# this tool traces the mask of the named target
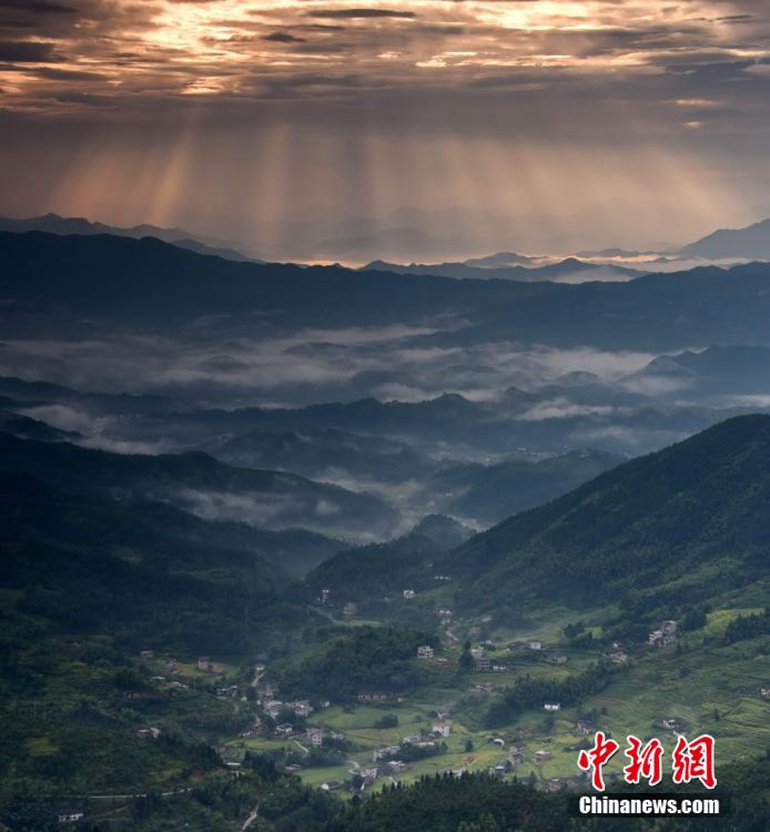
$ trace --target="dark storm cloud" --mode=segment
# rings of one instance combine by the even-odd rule
[[[674,30],[664,27],[654,27],[640,30],[620,29],[606,29],[595,31],[580,31],[537,33],[531,38],[532,46],[544,54],[551,53],[573,55],[577,57],[594,57],[632,52],[642,52],[648,54],[651,60],[661,51],[676,49],[689,44],[694,40],[702,38],[703,26],[688,26]]]
[[[326,91],[355,89],[360,87],[365,83],[365,79],[358,75],[353,74],[347,75],[328,76],[320,74],[305,74],[291,77],[268,79],[256,76],[253,82],[266,86],[265,97],[282,99],[293,94],[301,94],[307,92],[316,96],[321,89]]]
[[[264,37],[264,40],[281,43],[302,43],[306,42],[306,38],[299,37],[286,32],[274,32]]]
[[[304,13],[309,17],[328,18],[355,19],[378,18],[413,19],[417,17],[416,13],[408,11],[403,11],[373,8],[356,8],[352,9],[329,9],[308,11]]]
[[[15,41],[0,41],[0,61],[19,62],[45,62],[58,60],[54,54],[54,44],[41,42]]]
[[[53,2],[46,2],[43,0],[0,0],[0,14],[6,10],[18,10],[23,11],[31,15],[44,14],[75,14],[76,10],[74,7]]]
[[[310,42],[296,45],[292,50],[293,54],[316,55],[323,54],[329,56],[343,53],[357,46],[352,42],[338,40],[333,42],[328,41],[321,44]]]
[[[57,81],[98,81],[106,79],[108,77],[103,74],[95,72],[72,70],[60,69],[49,67],[44,67],[31,70],[32,74],[42,79]]]
[[[707,83],[711,83],[745,77],[745,71],[760,62],[755,60],[733,61],[719,61],[719,53],[710,52],[679,57],[671,55],[666,56],[667,71],[671,74],[684,76],[690,84],[695,80]]]
[[[428,35],[453,36],[460,36],[468,33],[467,27],[457,25],[449,25],[427,24],[417,23],[412,29],[414,32]],[[476,34],[480,34],[477,30]]]
[[[573,4],[505,3],[475,4],[393,3],[386,7],[275,5],[247,1],[237,7],[217,0],[202,2],[159,0],[142,4],[79,0],[75,2],[0,0],[0,15],[24,11],[34,38],[6,38],[0,60],[54,62],[53,46],[37,39],[44,30],[61,43],[55,50],[68,57],[72,72],[93,72],[97,62],[99,76],[40,74],[41,81],[95,85],[77,92],[99,94],[108,80],[126,96],[141,91],[149,108],[148,89],[166,89],[186,93],[191,75],[204,78],[194,91],[207,91],[206,107],[228,106],[233,95],[259,95],[251,82],[252,67],[259,67],[269,99],[282,78],[322,72],[327,78],[357,73],[362,95],[369,89],[398,88],[406,91],[407,107],[414,94],[450,101],[457,89],[513,90],[523,81],[550,89],[572,81],[577,98],[594,94],[584,90],[583,79],[606,82],[615,90],[624,82],[644,100],[644,85],[657,94],[658,80],[642,72],[645,66],[659,67],[664,73],[681,64],[681,75],[702,64],[737,64],[734,53],[751,49],[762,59],[762,47],[751,41],[760,31],[745,5],[693,2],[692,11],[714,10],[712,17],[688,15],[689,8],[659,5],[653,0],[634,0],[630,3],[599,2],[578,17]],[[739,43],[720,38],[712,23],[750,19],[753,25],[740,27],[744,36]],[[205,78],[222,77],[231,71],[233,83],[228,86],[206,86]],[[202,97],[179,96],[176,107],[195,100],[199,110]],[[715,79],[731,70],[693,70]],[[87,38],[73,28],[73,19],[87,23]],[[344,42],[330,36],[341,31],[347,33]],[[511,80],[499,81],[508,72]],[[377,20],[376,28],[365,24]]]
[[[106,107],[114,105],[117,101],[113,98],[86,93],[73,91],[71,92],[61,93],[51,96],[55,100],[61,103],[70,104],[84,105],[88,107]]]

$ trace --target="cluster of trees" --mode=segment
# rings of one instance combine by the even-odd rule
[[[717,794],[705,793],[700,785],[676,786],[669,782],[655,789],[627,787],[632,796],[656,796],[662,788],[666,793],[687,792],[694,797],[719,797],[723,812],[718,816],[709,816],[707,824],[702,816],[658,818],[652,823],[649,818],[580,817],[575,807],[578,795],[574,792],[546,793],[516,781],[508,782],[483,774],[466,773],[458,777],[445,773],[431,778],[425,777],[411,787],[399,785],[387,787],[380,793],[361,800],[355,798],[332,819],[308,832],[389,832],[394,829],[404,832],[508,832],[519,830],[534,832],[601,832],[608,829],[621,829],[625,832],[644,832],[653,826],[659,832],[703,832],[706,825],[711,832],[758,832],[767,828],[767,819],[770,815],[770,799],[765,788],[770,776],[770,750],[758,759],[733,763],[720,769],[720,787]]]
[[[106,633],[132,652],[146,647],[196,655],[202,653],[248,654],[256,637],[273,640],[279,632],[306,626],[318,619],[304,607],[289,601],[287,578],[252,552],[242,549],[237,535],[229,535],[226,525],[217,540],[209,523],[167,506],[148,503],[117,502],[59,492],[32,476],[0,473],[0,543],[4,551],[0,585],[22,593],[16,610],[72,633]]]
[[[432,588],[433,584],[425,569],[425,562],[436,554],[438,547],[426,538],[418,535],[410,535],[386,543],[370,545],[343,551],[324,561],[306,577],[307,583],[317,591],[323,588],[330,588],[337,594],[344,592],[345,598],[356,600],[373,597],[378,598],[387,593],[399,591],[405,586],[413,586],[417,589]]]
[[[569,645],[574,648],[583,648],[592,646],[593,640],[593,632],[589,629],[587,629],[587,625],[582,620],[576,623],[566,625],[562,631]]]
[[[505,689],[501,699],[490,706],[485,721],[487,727],[494,728],[514,721],[524,709],[542,707],[545,702],[557,702],[565,706],[577,704],[586,698],[601,691],[609,684],[612,673],[617,671],[605,662],[601,660],[579,674],[571,674],[563,680],[545,678],[535,679],[528,675],[518,678],[512,687]]]
[[[130,808],[131,822],[128,827],[134,832],[174,832],[182,828],[191,832],[228,832],[240,828],[253,810],[259,811],[252,828],[277,832],[298,832],[316,827],[334,817],[339,809],[337,800],[317,790],[303,786],[297,778],[269,774],[270,765],[259,772],[247,770],[242,777],[234,778],[225,776],[201,782],[191,792],[165,798],[152,795],[135,800]],[[103,825],[104,832],[112,827]]]
[[[434,636],[420,631],[397,627],[376,627],[364,626],[348,630],[345,634],[334,637],[321,647],[271,665],[270,673],[284,693],[342,701],[352,699],[361,692],[373,691],[394,693],[408,691],[419,685],[431,670],[415,659],[418,645],[438,643]]]
[[[519,783],[507,783],[485,774],[464,774],[458,777],[446,772],[431,778],[425,777],[409,788],[399,785],[384,788],[383,792],[360,801],[355,800],[335,818],[321,827],[324,832],[389,832],[394,829],[404,832],[461,832],[502,832],[524,828],[541,832],[560,832],[568,827],[564,801],[551,798]]]
[[[448,748],[447,744],[443,741],[431,746],[421,746],[417,744],[407,743],[403,743],[397,753],[392,756],[393,759],[398,759],[404,762],[412,762],[447,753]]]
[[[725,638],[727,642],[731,644],[742,640],[754,638],[760,636],[770,634],[770,609],[766,609],[761,613],[744,616],[741,615],[731,621],[727,626],[725,632]]]

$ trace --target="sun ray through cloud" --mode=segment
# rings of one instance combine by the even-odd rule
[[[155,221],[202,227],[249,244],[273,240],[276,255],[290,254],[292,233],[276,231],[276,218],[297,218],[324,204],[333,214],[382,219],[410,204],[427,211],[461,203],[481,248],[493,242],[485,215],[495,213],[512,223],[524,205],[555,233],[573,228],[580,213],[621,199],[641,206],[659,202],[683,207],[674,232],[681,238],[733,216],[749,220],[763,203],[770,176],[760,159],[770,131],[766,102],[770,77],[770,12],[747,0],[694,0],[688,3],[549,0],[538,2],[372,0],[361,4],[328,0],[259,2],[255,0],[153,0],[142,5],[121,0],[68,0],[66,14],[55,4],[0,7],[0,118],[8,124],[0,172],[17,182],[19,159],[38,171],[25,204],[125,222]],[[643,235],[636,216],[613,226],[627,241],[672,229],[671,212],[648,213]],[[34,164],[34,154],[55,147],[57,166]],[[530,247],[540,243],[537,233],[528,235]],[[331,214],[317,228],[319,240]]]

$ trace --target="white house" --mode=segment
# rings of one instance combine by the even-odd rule
[[[319,728],[308,728],[306,734],[308,740],[312,746],[317,747],[321,747],[323,743],[323,730]]]

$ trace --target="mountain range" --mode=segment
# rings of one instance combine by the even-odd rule
[[[740,258],[762,260],[770,259],[770,219],[766,219],[741,229],[720,229],[684,247],[682,253],[711,259],[732,258]]]
[[[265,237],[308,239],[308,230],[315,229],[316,233],[336,235],[317,243],[306,253],[311,260],[326,256],[336,259],[360,260],[368,252],[394,250],[423,257],[438,256],[458,247],[473,247],[467,214],[456,209],[427,215],[423,212],[402,210],[383,221],[396,224],[383,229],[381,222],[345,216],[324,229],[324,213],[310,220],[289,222],[279,229],[264,229]],[[469,258],[462,261],[409,266],[374,260],[362,269],[377,269],[400,273],[429,274],[453,277],[517,279],[563,279],[567,276],[585,280],[624,280],[637,276],[638,270],[614,266],[595,268],[592,274],[587,265],[574,258],[598,259],[647,255],[667,252],[629,251],[617,247],[583,250],[579,252],[551,275],[535,270],[529,277],[515,266],[533,267],[537,258],[509,251]],[[19,233],[38,231],[59,235],[92,235],[105,234],[135,238],[151,237],[203,254],[240,262],[264,262],[252,254],[243,254],[236,244],[214,237],[193,234],[181,228],[164,228],[149,224],[120,227],[77,217],[63,217],[53,212],[42,216],[27,218],[0,217],[0,231]],[[691,256],[717,260],[735,258],[764,260],[770,258],[770,218],[739,229],[720,229],[675,250],[679,256]],[[488,228],[495,228],[493,236],[503,237],[510,232],[510,225],[499,217],[487,218]],[[449,231],[444,237],[423,229],[426,218]],[[359,233],[346,236],[340,232],[343,224],[352,225],[360,225]],[[303,259],[302,251],[298,250],[291,259]],[[494,272],[485,275],[480,270]]]
[[[691,347],[695,344],[767,343],[765,284],[770,267],[760,263],[737,266],[729,270],[708,267],[677,274],[648,275],[625,283],[562,284],[464,280],[373,272],[361,273],[340,268],[238,263],[202,256],[150,238],[136,240],[103,235],[62,237],[34,232],[23,234],[0,233],[0,253],[6,266],[0,288],[6,303],[1,320],[9,333],[19,332],[26,314],[36,316],[36,326],[60,329],[86,317],[85,326],[94,326],[94,319],[166,331],[173,324],[201,317],[200,333],[226,323],[231,338],[259,327],[316,326],[322,309],[324,327],[423,324],[428,319],[464,317],[451,331],[452,340],[466,347],[493,339],[511,338],[523,343],[548,343],[562,346],[587,344],[608,349],[670,349]],[[439,345],[451,335],[444,332],[431,340]]]
[[[224,570],[256,569],[261,593],[275,594],[279,585],[312,567],[306,583],[313,593],[329,587],[337,596],[367,601],[409,585],[422,592],[436,591],[438,604],[444,599],[435,575],[450,581],[453,604],[466,613],[489,612],[501,621],[521,621],[556,604],[575,613],[613,606],[622,612],[615,624],[683,617],[693,608],[736,605],[757,607],[767,603],[766,508],[770,499],[770,416],[754,415],[732,418],[663,450],[613,467],[552,502],[522,512],[477,535],[449,518],[429,517],[406,535],[381,545],[346,550],[338,541],[299,531],[272,532],[251,526],[196,517],[174,505],[167,495],[184,483],[194,488],[202,477],[208,491],[221,486],[223,477],[243,488],[254,481],[275,487],[277,476],[296,489],[301,483],[297,477],[228,468],[201,455],[126,457],[77,448],[65,442],[39,442],[2,435],[4,578],[8,586],[37,585],[39,574],[48,588],[27,610],[44,603],[46,615],[57,616],[54,592],[67,599],[67,619],[88,627],[113,582],[155,581],[144,569],[158,570],[164,581],[180,581],[188,570],[206,593],[231,591]],[[349,495],[352,513],[370,510],[363,498]],[[86,592],[74,589],[78,583],[94,585]]]
[[[499,258],[508,259],[508,255],[500,254],[487,258],[473,259],[463,262],[449,262],[433,264],[418,264],[402,265],[375,260],[362,267],[361,271],[381,271],[398,274],[433,275],[458,279],[535,281],[549,281],[571,283],[579,283],[593,281],[626,281],[642,276],[649,272],[613,265],[600,265],[584,262],[573,257],[552,264],[539,266],[527,265],[491,265]]]
[[[50,213],[43,216],[22,219],[16,218],[0,217],[0,231],[19,233],[38,231],[62,236],[75,235],[99,235],[103,234],[140,239],[146,237],[152,237],[182,248],[190,250],[203,255],[220,257],[238,262],[262,262],[255,258],[248,257],[214,238],[199,237],[179,228],[164,228],[148,224],[144,224],[130,227],[118,227],[98,222],[93,222],[81,217],[62,217],[54,213]]]
[[[545,267],[512,251],[436,265],[373,263],[363,269],[251,262],[218,240],[192,239],[182,229],[117,228],[54,215],[0,226],[0,713],[0,830],[54,830],[60,815],[85,808],[88,824],[118,830],[263,828],[268,832],[355,828],[458,827],[436,802],[427,814],[383,808],[451,787],[450,768],[484,772],[456,789],[476,802],[461,815],[465,831],[507,826],[502,778],[513,767],[518,797],[535,794],[521,782],[577,786],[575,756],[594,730],[674,740],[672,732],[716,737],[721,784],[723,760],[754,759],[770,736],[766,723],[770,613],[767,511],[770,499],[770,415],[749,410],[770,408],[770,263],[641,275],[607,266],[599,282],[595,266],[570,259]],[[768,233],[761,222],[742,243],[712,234],[686,254],[707,257]],[[364,791],[372,766],[401,784],[371,802]],[[337,778],[359,793],[347,811],[328,793]],[[524,825],[563,830],[570,823],[559,813]],[[379,232],[362,222],[352,236],[376,246]],[[452,730],[433,741],[438,715],[451,712]],[[371,757],[384,746],[405,771]],[[495,818],[484,816],[482,794],[496,800]],[[663,621],[676,638],[657,647]],[[446,238],[463,218],[448,211]],[[102,803],[85,795],[130,795]],[[409,228],[402,211],[390,227]]]

